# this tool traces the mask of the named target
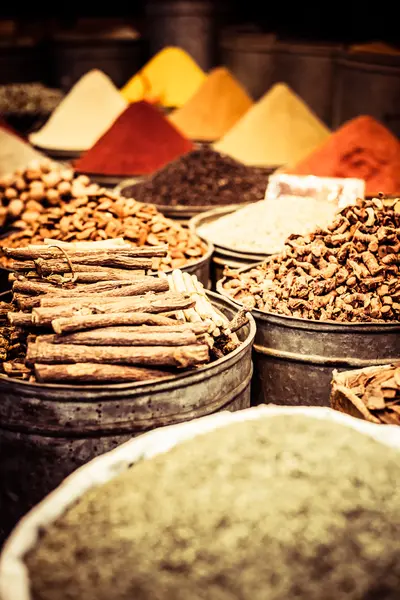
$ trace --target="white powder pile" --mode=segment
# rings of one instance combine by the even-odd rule
[[[45,157],[33,148],[19,137],[11,132],[1,127],[0,124],[0,174],[1,176],[15,171],[19,169],[24,169],[33,160],[43,159]]]
[[[243,252],[252,252],[266,254],[272,254],[282,251],[287,237],[293,233],[301,235],[311,232],[318,226],[325,227],[333,220],[335,213],[338,209],[335,203],[322,202],[318,199],[310,197],[288,196],[280,196],[279,201],[268,201],[264,200],[254,203],[200,227],[197,234],[218,246],[222,246]]]
[[[30,141],[38,147],[51,150],[61,150],[81,152],[91,148],[94,144],[109,128],[117,118],[127,107],[127,103],[107,75],[98,70],[91,70],[82,77],[73,87],[69,93],[58,106],[42,129],[30,135]]]

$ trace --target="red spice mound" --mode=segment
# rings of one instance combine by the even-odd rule
[[[194,145],[176,130],[157,108],[144,101],[132,104],[119,116],[107,132],[75,163],[76,171],[91,174],[117,176],[132,176],[151,173],[162,167],[169,162],[192,150]]]
[[[364,179],[366,183],[366,195],[375,195],[381,192],[388,194],[395,194],[400,192],[400,141],[378,121],[369,116],[360,116],[344,124],[313,152],[287,171],[294,174],[336,177],[354,177]]]

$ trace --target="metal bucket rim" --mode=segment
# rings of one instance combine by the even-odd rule
[[[225,216],[254,203],[250,202],[236,205],[228,205],[214,208],[194,216],[189,222],[189,229],[199,237],[208,243],[212,243],[214,247],[217,251],[221,251],[221,254],[226,253],[230,256],[248,260],[263,261],[273,254],[264,253],[244,252],[237,250],[212,242],[197,231],[197,228],[203,224],[202,221],[216,215]]]
[[[192,371],[188,371],[172,375],[161,380],[152,380],[144,382],[132,382],[116,384],[105,384],[110,391],[130,391],[134,392],[144,389],[157,387],[157,391],[165,391],[172,387],[174,389],[183,385],[189,380],[194,383],[199,379],[203,380],[211,377],[229,362],[235,362],[236,357],[246,351],[249,345],[253,343],[256,332],[256,324],[254,319],[250,312],[247,312],[249,331],[246,339],[241,342],[240,346],[230,353],[214,361],[200,367]],[[49,391],[53,389],[76,392],[76,394],[88,392],[95,392],[100,390],[99,385],[81,385],[31,382],[21,380],[0,374],[0,382],[6,384],[8,383],[17,387],[22,385],[22,389],[29,390],[45,389]],[[237,304],[233,300],[218,293],[206,290],[206,294],[211,296],[211,300],[214,300],[213,305],[221,301],[237,313]],[[177,381],[182,385],[175,385]]]
[[[372,332],[380,330],[383,328],[398,330],[400,333],[400,321],[386,322],[342,322],[331,320],[327,320],[321,321],[284,315],[254,308],[250,312],[256,321],[268,321],[272,320],[280,322],[282,326],[291,327],[297,329],[308,329],[317,331],[324,330],[328,331],[337,330],[359,330]],[[222,296],[230,299],[239,306],[246,308],[242,303],[234,299],[227,293],[223,287],[226,277],[224,277],[216,283],[217,292]],[[265,260],[257,263],[237,269],[238,273],[248,271],[267,262]]]
[[[400,69],[400,54],[388,54],[373,52],[352,52],[349,50],[344,50],[338,59],[339,66],[344,66],[356,68],[362,65],[364,69],[380,67],[392,67],[395,69]]]

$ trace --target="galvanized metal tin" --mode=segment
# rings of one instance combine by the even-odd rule
[[[250,406],[250,384],[252,376],[251,349],[255,334],[255,321],[251,317],[249,322],[238,334],[243,343],[238,349],[220,360],[195,370],[157,382],[106,385],[100,386],[33,384],[0,376],[0,507],[0,543],[22,515],[54,488],[71,472],[91,459],[144,432],[154,428],[185,421],[223,410],[236,411]],[[209,294],[214,306],[232,319],[236,311],[236,305],[214,293]]]
[[[334,369],[341,370],[355,369],[389,363],[400,359],[400,322],[392,323],[344,323],[332,321],[313,321],[253,310],[252,314],[258,327],[253,350],[254,372],[252,391],[252,404],[269,403],[287,405],[329,406],[330,386]],[[217,283],[217,290],[226,297],[230,297],[223,287],[224,279]]]
[[[262,261],[268,258],[269,254],[247,253],[224,247],[214,243],[214,251],[210,267],[210,273],[212,289],[216,289],[217,282],[222,278],[225,265],[233,269],[240,269],[254,264],[255,262]],[[192,218],[189,223],[189,228],[195,233],[209,244],[213,243],[206,238],[198,231],[202,226],[210,223],[239,209],[248,204],[241,204],[239,205],[231,205],[222,207],[218,207],[198,215]]]

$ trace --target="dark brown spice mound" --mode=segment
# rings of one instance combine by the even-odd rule
[[[386,199],[376,198],[372,200],[358,200],[357,205],[344,208],[327,230],[319,229],[308,235],[302,236],[293,234],[288,239],[283,253],[275,256],[261,265],[247,271],[239,272],[226,269],[224,287],[228,294],[251,310],[255,308],[267,312],[271,312],[299,318],[348,322],[400,321],[400,199]]]
[[[163,205],[174,206],[180,205],[189,206],[202,206],[225,205],[258,201],[264,198],[269,176],[271,170],[255,167],[249,167],[229,157],[222,155],[207,147],[193,151],[182,157],[170,163],[147,180],[132,186],[126,187],[122,193],[126,197],[133,197],[139,201]]]
[[[238,600],[322,600],[398,600],[400,581],[400,546],[398,542],[398,528],[400,521],[400,464],[397,452],[345,426],[302,416],[277,416],[232,425],[181,444],[170,452],[139,463],[103,486],[93,489],[45,532],[37,547],[26,557],[34,600]]]

